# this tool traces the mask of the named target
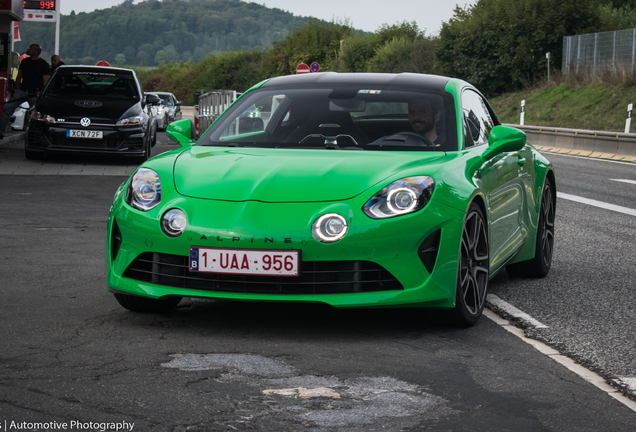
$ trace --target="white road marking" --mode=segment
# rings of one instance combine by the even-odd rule
[[[636,182],[635,180],[623,179],[610,179],[611,181],[622,182],[632,184],[636,184]]]
[[[623,385],[629,388],[632,392],[636,393],[636,377],[617,377],[619,378],[615,380],[618,384]]]
[[[529,315],[506,302],[497,296],[493,294],[487,294],[487,301],[497,307],[501,309],[508,314],[516,318],[521,320],[528,325],[535,328],[547,328],[549,327],[540,322]]]
[[[636,402],[626,397],[615,388],[608,384],[603,377],[587,369],[566,356],[562,355],[556,350],[543,343],[525,336],[524,330],[520,329],[510,322],[498,316],[493,312],[484,308],[484,315],[509,332],[513,334],[536,349],[543,354],[556,361],[586,381],[590,383],[621,403],[636,413]]]
[[[597,207],[633,216],[636,216],[636,209],[616,205],[582,197],[561,192],[557,192],[557,199],[563,199],[577,202]]]

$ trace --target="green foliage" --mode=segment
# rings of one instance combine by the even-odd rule
[[[490,103],[497,114],[501,122],[506,123],[519,124],[520,116],[520,101],[526,99],[525,125],[564,127],[576,129],[600,130],[620,132],[624,131],[628,104],[636,100],[636,88],[632,85],[610,85],[595,83],[581,87],[565,82],[556,87],[552,86],[547,86],[516,92],[509,93],[490,99]]]
[[[63,15],[61,19],[60,51],[62,60],[67,64],[83,63],[84,58],[106,59],[113,65],[117,54],[123,53],[130,65],[155,65],[172,61],[200,60],[210,54],[228,51],[249,51],[253,49],[267,49],[276,41],[282,40],[290,27],[307,22],[308,18],[296,18],[290,13],[256,4],[233,0],[221,0],[196,2],[151,0],[135,4],[128,0],[117,6],[86,13]],[[43,48],[42,57],[47,59],[54,53],[55,25],[37,22],[22,22],[20,26],[22,41],[16,43],[16,51],[24,52],[30,43],[39,43]]]
[[[632,28],[636,28],[636,9],[628,6],[616,8],[612,7],[609,3],[608,5],[602,5],[598,8],[600,19],[610,30],[619,30]]]
[[[166,91],[171,92],[186,105],[191,105],[193,101],[193,92],[202,89],[206,91],[221,89],[232,89],[241,92],[246,90],[254,84],[261,81],[267,77],[262,68],[264,54],[261,50],[252,52],[232,52],[209,56],[195,64],[191,61],[162,64],[159,68],[149,69],[135,68],[138,77],[142,83],[144,91]]]
[[[353,35],[353,30],[346,22],[342,23],[333,22],[329,23],[312,18],[309,22],[304,25],[294,27],[282,41],[276,42],[264,64],[264,69],[269,76],[284,75],[294,73],[298,64],[317,62],[321,65],[321,70],[330,70],[333,62],[337,59],[340,41]]]
[[[556,2],[549,0],[480,0],[475,4],[464,9],[457,7],[451,20],[443,25],[435,51],[436,59],[435,68],[439,73],[464,79],[475,85],[487,94],[495,94],[517,89],[540,79],[546,74],[547,66],[546,52],[552,53],[551,63],[556,69],[562,62],[562,36],[604,30],[599,23],[597,7],[589,0],[563,0]]]
[[[338,65],[338,70],[346,72],[410,72],[431,73],[433,62],[433,50],[436,42],[436,38],[426,38],[415,22],[410,23],[405,21],[399,24],[389,25],[383,25],[377,32],[366,35],[356,34],[350,38],[345,40],[342,53]]]

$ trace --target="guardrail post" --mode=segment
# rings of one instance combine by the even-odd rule
[[[630,133],[631,121],[633,106],[633,105],[631,102],[628,106],[628,112],[625,129],[625,133]]]
[[[521,108],[520,121],[520,125],[524,126],[525,114],[525,100],[522,100],[521,103]]]

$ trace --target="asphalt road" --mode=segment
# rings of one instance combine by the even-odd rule
[[[57,158],[36,163],[22,160],[20,145],[0,145],[0,430],[109,430],[161,431],[426,431],[634,431],[636,413],[485,317],[473,328],[460,330],[440,325],[433,315],[421,310],[337,310],[315,305],[271,305],[193,300],[184,302],[177,311],[164,315],[135,314],[122,309],[105,287],[103,254],[107,216],[113,192],[134,168],[113,160],[86,158]],[[544,329],[527,328],[527,333],[554,346],[607,377],[621,377],[623,384],[636,375],[635,359],[633,271],[636,217],[560,198],[557,207],[557,237],[553,269],[546,279],[535,281],[511,279],[504,274],[493,279],[490,292],[548,326]],[[636,165],[548,155],[557,168],[558,191],[635,209],[636,185],[606,178],[636,180]],[[174,148],[161,133],[153,154]]]

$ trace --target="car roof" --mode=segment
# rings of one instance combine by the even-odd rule
[[[72,69],[80,71],[95,72],[110,72],[108,71],[117,72],[126,72],[135,73],[132,69],[113,67],[102,66],[80,65],[62,65],[56,70],[68,70]]]
[[[443,91],[451,78],[437,75],[410,73],[391,74],[387,73],[348,73],[326,72],[320,72],[318,73],[309,73],[298,75],[290,75],[272,78],[265,83],[262,88],[277,86],[328,85],[349,85],[357,87],[364,86],[371,86],[375,85],[384,87],[413,88],[412,87]]]

